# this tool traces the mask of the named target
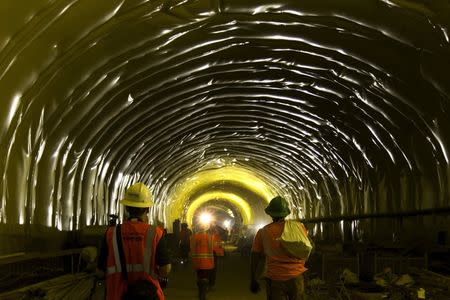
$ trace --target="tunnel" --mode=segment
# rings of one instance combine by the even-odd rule
[[[370,278],[388,267],[396,274],[414,274],[406,267],[417,267],[416,272],[449,286],[450,174],[449,160],[450,132],[450,2],[446,0],[305,0],[301,1],[213,0],[115,0],[106,1],[60,0],[24,1],[2,0],[0,4],[0,143],[0,237],[1,298],[32,297],[31,285],[52,299],[80,299],[70,294],[55,296],[39,283],[68,275],[92,281],[92,276],[82,270],[81,248],[98,246],[112,215],[123,216],[124,208],[119,201],[131,184],[142,181],[150,188],[154,203],[149,212],[149,223],[163,225],[169,238],[178,232],[180,222],[193,227],[200,213],[209,210],[228,231],[256,230],[273,221],[264,211],[272,198],[279,195],[287,200],[291,213],[286,219],[303,221],[315,246],[304,274],[327,283],[330,275],[347,269],[361,278]],[[233,295],[225,278],[222,290],[211,293],[211,299],[265,299],[263,292],[256,296],[248,292],[248,258],[230,237],[221,269],[243,284]],[[184,286],[176,286],[177,276],[195,276],[173,263],[166,299],[182,299]],[[439,287],[416,279],[416,286],[439,300]],[[242,267],[238,276],[226,268]]]

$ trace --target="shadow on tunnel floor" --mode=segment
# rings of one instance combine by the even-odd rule
[[[261,300],[266,299],[264,289],[256,295],[250,293],[249,288],[250,261],[249,257],[242,257],[233,253],[222,258],[217,267],[217,277],[215,287],[207,295],[207,299],[216,300]],[[164,291],[166,299],[175,300],[179,300],[198,299],[198,295],[196,283],[196,275],[189,262],[183,265],[174,263],[172,272],[170,275],[168,288]]]

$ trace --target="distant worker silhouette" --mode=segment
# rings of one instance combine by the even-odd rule
[[[159,281],[165,282],[171,267],[167,245],[161,228],[147,224],[149,208],[153,203],[151,193],[148,187],[142,183],[138,182],[129,187],[120,203],[124,205],[127,217],[123,224],[108,227],[100,252],[98,263],[98,269],[106,273],[106,300],[115,300],[142,299],[149,300],[164,300],[163,292]]]
[[[260,289],[257,277],[257,269],[258,265],[262,260],[265,255],[266,270],[264,275],[266,282],[266,291],[268,300],[279,300],[283,299],[294,300],[304,299],[304,288],[303,273],[307,270],[305,267],[305,261],[291,256],[281,247],[279,240],[284,228],[285,221],[285,217],[291,213],[287,202],[284,198],[277,196],[271,200],[265,211],[268,215],[272,217],[273,222],[258,230],[254,239],[251,252],[251,280],[250,289],[252,293],[257,293]],[[298,223],[307,234],[306,228],[299,221]]]
[[[180,262],[183,264],[187,263],[189,255],[190,249],[190,240],[192,235],[192,231],[188,228],[188,224],[186,223],[181,223],[181,227],[179,235],[179,240],[180,238],[179,244],[180,258]]]
[[[210,284],[211,274],[214,268],[213,243],[213,238],[212,234],[208,231],[209,227],[209,223],[202,223],[197,226],[199,230],[192,235],[190,244],[191,248],[192,266],[196,270],[197,276],[197,282],[199,297],[200,300],[206,300],[206,293]]]

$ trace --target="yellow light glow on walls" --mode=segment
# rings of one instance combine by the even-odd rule
[[[172,221],[181,217],[187,202],[193,202],[192,196],[202,190],[212,185],[224,182],[237,186],[250,191],[258,195],[268,203],[276,194],[271,187],[253,172],[247,169],[237,166],[224,166],[224,167],[200,171],[188,177],[181,180],[182,184],[179,185],[177,189],[172,192],[168,197],[169,201],[166,210],[170,225]]]
[[[203,204],[209,201],[214,200],[222,200],[227,201],[231,203],[236,206],[240,213],[243,219],[243,224],[250,224],[253,222],[251,209],[248,203],[242,198],[232,193],[216,192],[209,192],[202,195],[196,199],[192,201],[191,205],[190,205],[186,215],[186,220],[189,225],[192,226],[193,218],[195,211]]]

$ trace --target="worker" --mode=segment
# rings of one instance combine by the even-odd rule
[[[251,252],[251,280],[250,289],[252,293],[257,293],[260,289],[257,274],[258,265],[265,258],[266,267],[264,276],[266,281],[266,291],[268,300],[279,300],[283,299],[294,300],[304,299],[304,286],[303,273],[307,270],[305,267],[305,261],[291,256],[281,247],[279,240],[284,228],[285,221],[285,217],[291,213],[287,202],[284,198],[277,196],[271,200],[265,211],[268,215],[272,217],[273,222],[258,230],[254,239]],[[307,234],[306,228],[299,221],[298,223]]]
[[[149,208],[153,203],[151,193],[148,187],[140,181],[129,187],[120,203],[125,206],[126,219],[123,224],[115,226],[109,226],[106,232],[104,241],[101,248],[98,263],[98,269],[106,273],[106,300],[136,299],[147,299],[164,300],[163,292],[159,281],[167,283],[167,276],[171,269],[169,254],[165,238],[163,238],[163,232],[159,227],[148,225],[148,218]]]
[[[209,284],[209,288],[213,288],[215,284],[218,264],[219,258],[224,256],[224,250],[222,244],[222,239],[217,225],[213,224],[210,228],[210,232],[212,236],[213,243],[213,247],[214,267],[210,273]]]
[[[210,283],[211,273],[214,268],[213,246],[213,242],[212,235],[208,231],[209,227],[209,223],[202,223],[198,225],[199,231],[192,235],[190,244],[191,248],[191,252],[192,266],[196,270],[197,276],[197,282],[199,297],[200,300],[205,300],[207,291]]]
[[[180,259],[180,263],[183,264],[187,263],[190,249],[190,240],[192,235],[192,231],[188,228],[188,224],[186,223],[181,223],[181,227],[179,235],[180,242],[179,240]]]

